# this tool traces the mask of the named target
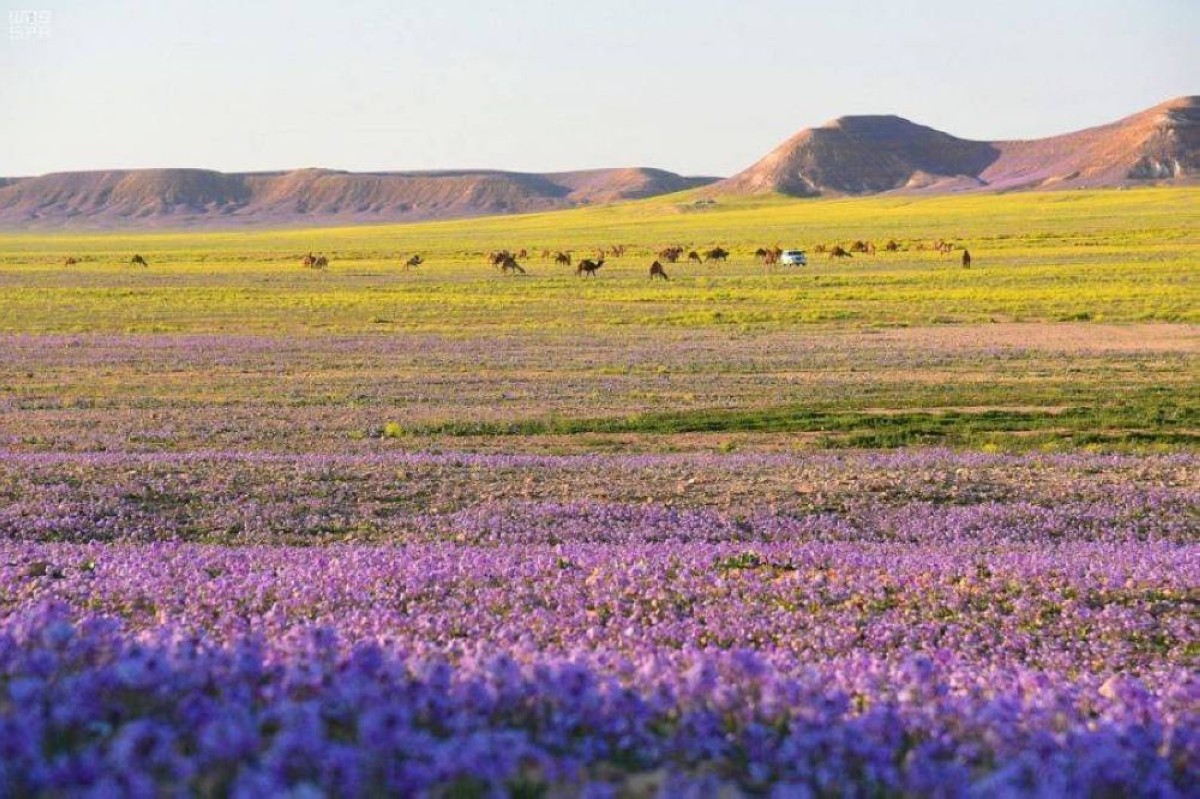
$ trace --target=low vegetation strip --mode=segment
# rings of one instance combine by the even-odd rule
[[[1002,442],[1013,444],[1011,434],[1038,434],[1037,444],[1060,439],[1084,444],[1098,442],[1135,442],[1170,445],[1194,445],[1200,442],[1200,404],[1160,397],[1158,402],[1123,401],[1108,407],[1072,407],[1048,410],[921,410],[898,410],[879,413],[823,410],[792,406],[749,410],[707,409],[683,412],[662,412],[623,417],[527,420],[506,422],[446,422],[407,429],[399,425],[385,425],[375,434],[387,437],[415,436],[430,437],[573,435],[585,433],[632,433],[662,435],[685,433],[820,433],[822,446],[871,448],[937,444],[963,446]]]
[[[0,538],[5,540],[81,542],[182,540],[232,545],[317,544],[352,541],[399,544],[443,542],[493,546],[564,543],[644,543],[680,540],[767,542],[828,541],[935,543],[962,537],[985,542],[1025,541],[1033,533],[1059,541],[1163,541],[1196,543],[1200,529],[1200,465],[1194,455],[987,454],[945,450],[902,450],[878,452],[841,451],[816,454],[740,454],[550,455],[465,453],[294,454],[224,451],[176,453],[2,453],[0,460]]]

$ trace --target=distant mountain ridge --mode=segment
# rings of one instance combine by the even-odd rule
[[[231,173],[199,169],[153,169],[68,172],[21,178],[0,178],[0,228],[64,227],[97,228],[331,224],[414,221],[544,211],[644,198],[703,187],[702,196],[714,197],[776,193],[803,197],[860,195],[892,192],[916,194],[1112,187],[1200,182],[1200,96],[1186,96],[1169,101],[1112,123],[1054,137],[1019,141],[975,141],[963,139],[895,116],[849,116],[797,133],[747,169],[729,178],[688,177],[653,168],[600,169],[552,173],[528,173],[488,170],[359,173],[324,169]]]
[[[776,192],[795,196],[854,195],[887,192],[936,193],[956,191],[1000,191],[1057,188],[1091,188],[1193,180],[1200,176],[1200,96],[1177,98],[1110,124],[1043,139],[1011,141],[970,141],[894,116],[849,116],[797,133],[751,167],[710,187],[713,195],[732,195]]]
[[[0,227],[80,227],[95,228],[322,224],[413,221],[550,210],[648,197],[706,185],[717,178],[691,178],[651,168],[603,169],[541,174],[483,170],[357,173],[320,169],[251,173],[233,173],[183,168],[68,172],[28,178],[0,178]]]

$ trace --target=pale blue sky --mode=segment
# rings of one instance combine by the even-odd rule
[[[1105,122],[1174,96],[1200,92],[1200,3],[1196,0],[958,0],[817,1],[779,0],[349,0],[307,1],[0,0],[0,175],[27,175],[60,170],[183,165],[236,171],[311,166],[376,170],[487,167],[539,171],[606,166],[653,165],[689,174],[731,174],[802,128],[851,113],[896,113],[963,137],[1032,138]],[[9,10],[50,10],[49,38],[13,40]]]

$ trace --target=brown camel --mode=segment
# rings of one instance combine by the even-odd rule
[[[693,262],[700,265],[703,261],[700,255],[697,251],[693,250],[688,253],[687,258],[689,263]]]
[[[755,252],[755,257],[764,265],[772,265],[778,263],[779,259],[782,255],[783,250],[777,245],[772,248],[766,248],[760,247]]]
[[[710,261],[714,261],[727,262],[729,254],[728,251],[720,247],[716,247],[705,252],[704,257],[705,262]]]
[[[67,257],[64,261],[64,266],[73,266],[79,263],[78,259],[71,257]]]
[[[130,261],[130,265],[136,265],[144,267],[148,267],[147,261],[139,254],[135,254]]]
[[[310,252],[303,258],[302,263],[305,268],[311,268],[315,265],[316,260],[315,256]]]
[[[417,267],[423,264],[424,260],[420,254],[415,254],[405,261],[405,269],[409,269]]]
[[[894,239],[890,239],[885,246],[885,251],[890,252],[898,252],[900,248],[898,243]]]
[[[589,259],[585,259],[578,263],[576,275],[596,277],[596,273],[605,264],[605,259],[601,258],[596,261]]]
[[[500,262],[499,266],[502,273],[526,274],[526,270],[519,264],[513,255],[506,253],[505,258]]]
[[[851,258],[854,256],[840,245],[835,245],[829,252],[830,259],[837,258]]]
[[[875,256],[877,251],[876,246],[873,241],[867,241],[866,254],[871,256]]]
[[[676,263],[684,251],[684,247],[676,245],[664,248],[657,253],[658,257],[663,260],[670,263]]]
[[[669,280],[669,277],[665,271],[665,270],[660,262],[656,260],[651,264],[649,272],[650,278],[653,279],[657,277],[665,280]]]
[[[570,254],[565,252],[559,251],[554,258],[555,262],[559,265],[570,266],[572,263],[572,258]]]
[[[322,254],[317,257],[316,258],[313,263],[313,268],[318,269],[324,269],[328,267],[329,261],[327,257]]]
[[[964,248],[962,256],[962,266],[965,268],[970,268],[972,263],[972,258],[969,250]]]
[[[827,252],[827,248],[825,244],[817,244],[814,248],[814,252],[818,254],[823,254]]]

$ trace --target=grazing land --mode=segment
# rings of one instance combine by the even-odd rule
[[[640,796],[1188,795],[1200,774],[1200,622],[1200,188],[958,197],[699,201],[691,194],[545,214],[402,226],[229,232],[0,234],[0,794],[160,793],[184,783],[204,795]],[[650,280],[648,266],[664,246],[730,249],[729,263],[664,263],[669,280]],[[541,254],[571,251],[575,261],[616,245],[628,248],[587,279]],[[809,267],[763,266],[752,252],[777,245],[808,250]],[[501,274],[487,253],[528,249],[524,275]],[[816,245],[874,241],[879,251],[832,261]],[[308,252],[328,257],[325,270],[300,265]],[[957,246],[949,255],[928,249],[939,238]]]
[[[182,450],[209,447],[335,451],[441,447],[568,451],[610,447],[646,450],[723,446],[808,447],[937,444],[1013,447],[1091,444],[1177,446],[1196,434],[1195,362],[1200,318],[1200,194],[1195,190],[1145,190],[912,200],[746,201],[727,208],[658,201],[545,215],[411,226],[223,234],[10,235],[0,240],[0,333],[5,343],[0,418],[12,449]],[[667,264],[670,282],[648,280],[653,250],[676,242],[695,247],[721,242],[735,253],[729,265]],[[570,250],[580,257],[617,242],[631,245],[624,258],[609,259],[593,281],[540,257],[542,250]],[[813,252],[815,244],[856,239],[897,239],[906,250],[834,261]],[[801,268],[760,266],[750,253],[774,242],[809,248],[812,264]],[[487,251],[528,248],[527,275],[502,276],[485,261]],[[971,249],[976,266],[963,270],[957,257],[914,248],[939,237]],[[310,250],[327,254],[332,266],[319,272],[299,266]],[[426,264],[405,271],[403,260],[417,252]],[[127,265],[134,251],[150,261],[148,269]]]

